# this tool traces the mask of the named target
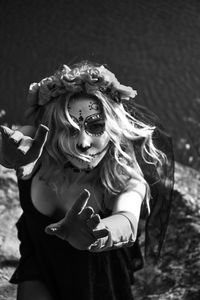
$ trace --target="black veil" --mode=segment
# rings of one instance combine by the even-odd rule
[[[155,130],[153,136],[154,145],[166,155],[167,159],[165,163],[161,167],[157,168],[154,165],[145,163],[141,155],[140,147],[141,147],[140,141],[134,145],[136,156],[145,178],[149,185],[151,193],[150,206],[150,214],[148,214],[145,204],[142,208],[141,217],[142,223],[144,223],[145,233],[145,260],[155,263],[158,261],[165,236],[167,228],[173,196],[174,172],[174,159],[172,139],[170,135],[165,130],[161,124],[157,116],[148,110],[146,107],[139,105],[132,101],[127,101],[123,103],[124,108],[133,116],[137,119],[142,121],[146,124],[155,126]],[[143,263],[139,261],[137,257],[135,258],[133,252],[133,265],[136,270],[142,267]],[[138,252],[142,258],[138,243],[136,243],[134,251]]]

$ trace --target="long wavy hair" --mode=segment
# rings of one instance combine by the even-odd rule
[[[134,179],[144,183],[147,188],[146,199],[149,208],[148,200],[149,202],[150,190],[148,184],[145,179],[135,152],[135,146],[139,141],[140,147],[140,153],[143,160],[146,164],[152,164],[157,167],[162,165],[163,160],[165,160],[165,154],[156,148],[153,142],[153,135],[155,127],[146,123],[132,115],[126,110],[120,98],[124,95],[133,95],[133,91],[128,87],[123,86],[115,82],[110,87],[106,81],[106,89],[101,80],[101,85],[96,80],[87,90],[85,82],[88,84],[88,69],[93,74],[90,70],[98,70],[97,65],[86,62],[82,62],[71,67],[68,71],[73,75],[68,82],[64,77],[65,89],[60,93],[56,93],[55,85],[53,91],[55,96],[47,97],[42,105],[38,105],[39,99],[34,105],[34,109],[31,114],[33,116],[36,127],[41,123],[49,127],[49,133],[43,156],[44,162],[48,170],[48,174],[44,174],[44,179],[58,191],[65,179],[66,170],[64,162],[68,162],[66,154],[71,152],[70,151],[67,141],[70,133],[69,129],[71,126],[76,127],[76,125],[70,117],[68,111],[68,104],[71,98],[76,98],[80,93],[98,99],[102,106],[105,118],[105,129],[110,139],[110,146],[104,158],[100,163],[100,176],[98,180],[105,188],[105,193],[109,195],[115,195],[120,193],[125,190],[130,179]],[[59,70],[53,76],[58,80],[63,78],[63,70]],[[42,85],[38,83],[37,98]],[[82,153],[82,159],[87,160],[87,156]],[[134,102],[131,96],[126,100]],[[71,154],[81,156],[78,152]],[[61,90],[62,85],[58,84]],[[45,89],[41,97],[45,94]],[[129,89],[127,93],[126,87]],[[119,89],[120,93],[116,93]]]

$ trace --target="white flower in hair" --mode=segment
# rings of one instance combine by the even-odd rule
[[[111,85],[111,90],[114,94],[116,90],[116,92],[119,93],[119,96],[121,100],[130,100],[128,99],[133,98],[137,95],[137,91],[132,89],[132,87],[123,85],[121,84],[113,73],[107,69],[102,65],[99,69],[101,76],[103,76],[105,81],[106,82],[107,82],[110,87]]]

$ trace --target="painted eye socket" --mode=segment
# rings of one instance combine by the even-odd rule
[[[90,133],[90,134],[99,135],[103,134],[103,133],[105,130],[105,122],[103,121],[95,121],[91,122],[87,122],[85,125],[86,131]]]

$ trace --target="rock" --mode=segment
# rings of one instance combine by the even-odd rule
[[[135,274],[136,281],[133,290],[136,300],[146,300],[150,299],[157,300],[173,300],[177,299],[186,300],[194,299],[198,300],[200,291],[200,173],[195,170],[176,163],[175,168],[175,176],[174,195],[167,233],[160,261],[157,266],[145,266],[145,268]]]
[[[19,244],[17,238],[17,232],[15,224],[21,213],[21,208],[19,207],[15,207],[15,208],[8,210],[2,214],[0,216],[1,227],[0,230],[0,234],[2,242],[1,245],[1,257],[5,257],[5,259],[10,260],[18,260],[19,256],[19,253],[18,248]]]
[[[0,300],[12,300],[16,299],[16,286],[12,285],[8,282],[17,264],[19,257],[19,243],[17,238],[17,234],[15,224],[20,215],[22,211],[20,207],[19,202],[17,183],[17,179],[14,171],[5,168],[0,165],[0,225],[1,223],[0,230]]]

